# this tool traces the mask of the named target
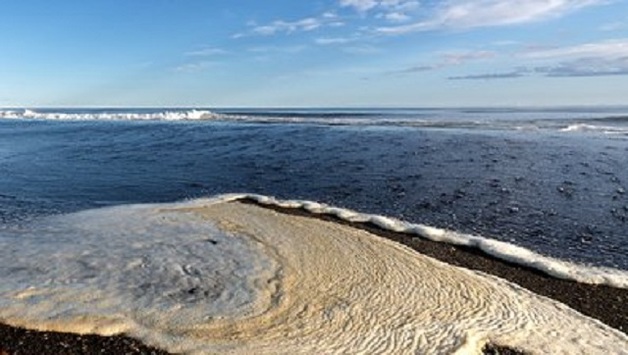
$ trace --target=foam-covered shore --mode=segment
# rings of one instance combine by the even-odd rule
[[[357,229],[314,219],[281,214],[258,207],[226,202],[246,199],[289,208],[302,208],[360,219],[346,211],[308,202],[283,201],[256,195],[225,195],[217,198],[178,204],[122,207],[78,213],[44,226],[42,232],[68,241],[55,240],[57,252],[44,258],[26,254],[13,263],[15,275],[9,276],[1,288],[0,321],[45,330],[108,334],[125,333],[174,352],[308,352],[326,349],[330,352],[365,351],[478,352],[487,341],[530,351],[564,353],[620,352],[628,347],[628,337],[551,299],[538,296],[511,283],[485,274],[457,268],[420,255],[407,248]],[[374,216],[362,220],[392,229],[390,220]],[[124,267],[117,278],[108,266]],[[31,280],[30,268],[41,275],[40,280]],[[72,232],[86,237],[73,241]],[[44,242],[42,238],[32,238],[33,245]],[[107,249],[112,253],[106,255],[95,255]],[[23,288],[30,280],[32,288]]]
[[[474,248],[486,254],[499,259],[534,269],[553,277],[582,283],[604,285],[619,288],[628,288],[628,271],[606,268],[583,266],[544,256],[528,249],[504,242],[479,236],[470,235],[420,224],[410,223],[394,218],[378,215],[367,214],[310,201],[294,200],[279,200],[273,197],[253,194],[225,194],[214,199],[224,201],[250,200],[265,205],[296,209],[303,209],[312,213],[330,215],[349,222],[370,223],[386,230],[414,235],[432,241]],[[203,203],[201,199],[197,202]]]

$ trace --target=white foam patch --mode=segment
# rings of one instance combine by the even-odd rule
[[[278,271],[278,265],[268,257],[263,246],[251,239],[224,233],[195,215],[165,211],[156,205],[111,208],[89,211],[49,219],[23,229],[7,231],[0,238],[2,281],[0,285],[0,319],[20,319],[39,328],[54,330],[68,330],[85,333],[117,334],[144,324],[160,323],[160,327],[177,328],[189,322],[200,323],[215,317],[227,317],[231,319],[252,315],[270,306],[272,294],[272,281]],[[76,318],[84,319],[85,324],[76,324]],[[56,319],[51,324],[45,318]]]
[[[259,195],[227,195],[177,204],[124,206],[48,218],[39,223],[7,231],[0,236],[0,321],[31,328],[107,335],[123,332],[175,353],[478,353],[486,341],[540,353],[626,353],[628,336],[550,299],[536,295],[502,279],[439,262],[403,246],[357,229],[315,219],[285,215],[257,206],[226,202],[248,197],[263,203],[303,208],[320,213],[333,211],[349,219],[373,221],[389,227],[423,233],[430,232],[447,240],[448,233],[379,216],[369,216],[312,202],[282,201]]]
[[[158,120],[171,121],[194,120],[199,120],[222,119],[224,115],[205,110],[170,110],[154,112],[119,112],[115,111],[109,112],[39,112],[32,110],[27,109],[23,110],[0,110],[0,118],[9,119],[29,119],[50,120],[73,121],[100,120]]]
[[[576,123],[578,124],[573,124],[561,129],[560,132],[599,132],[610,135],[623,135],[628,134],[628,127],[609,126],[593,125],[594,124]]]
[[[193,109],[178,109],[150,112],[138,110],[124,111],[120,110],[100,111],[87,110],[83,112],[71,111],[39,111],[28,109],[14,110],[0,110],[0,118],[7,119],[26,119],[72,121],[89,121],[93,120],[106,121],[115,121],[124,120],[139,121],[146,120],[179,121],[215,120],[262,123],[298,123],[344,125],[407,124],[413,125],[417,124],[417,120],[412,121],[380,118],[376,121],[367,118],[345,117],[341,118],[308,116],[274,116],[220,113],[207,110]]]

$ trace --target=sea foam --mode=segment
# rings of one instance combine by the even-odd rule
[[[206,110],[198,110],[194,109],[188,110],[168,110],[152,112],[115,111],[105,112],[94,111],[76,112],[72,111],[62,112],[56,112],[52,111],[40,112],[28,109],[22,110],[0,110],[0,118],[9,119],[28,119],[51,120],[76,121],[97,120],[157,120],[170,121],[193,120],[202,120],[217,119],[222,117],[222,115]]]
[[[175,204],[121,206],[46,218],[40,222],[12,229],[0,237],[0,266],[3,270],[0,285],[0,321],[29,328],[109,335],[123,332],[175,353],[445,353],[476,354],[488,342],[538,353],[626,353],[628,336],[550,299],[536,295],[500,278],[452,266],[417,253],[409,248],[358,229],[316,219],[282,214],[258,206],[226,202],[247,198],[263,203],[292,208],[305,208],[316,213],[333,213],[349,220],[369,221],[390,229],[438,233],[433,230],[380,216],[373,216],[306,201],[282,201],[259,195],[227,195]]]
[[[493,257],[537,270],[553,277],[583,283],[604,285],[619,288],[628,288],[628,271],[609,268],[585,266],[545,256],[520,246],[480,236],[466,234],[455,231],[419,224],[406,222],[395,218],[378,215],[367,214],[310,201],[294,200],[281,200],[267,196],[252,194],[232,194],[216,197],[223,200],[230,200],[249,199],[262,204],[288,208],[300,208],[316,214],[328,214],[350,222],[372,223],[383,229],[414,235],[432,241],[475,248]]]

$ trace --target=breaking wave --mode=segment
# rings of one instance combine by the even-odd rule
[[[0,110],[0,119],[16,119],[78,121],[139,121],[143,120],[162,121],[220,121],[265,124],[306,124],[336,126],[375,126],[408,127],[428,129],[457,129],[470,130],[525,131],[529,132],[540,131],[561,132],[566,134],[581,133],[616,135],[628,135],[628,118],[619,109],[616,113],[603,110],[575,111],[563,111],[487,110],[433,109],[238,109],[122,109],[46,109]]]
[[[628,127],[624,127],[610,126],[606,125],[604,126],[592,124],[584,123],[575,123],[566,127],[560,130],[563,132],[585,132],[602,133],[610,135],[628,135]]]
[[[67,121],[88,120],[161,120],[168,121],[191,120],[206,120],[220,118],[222,115],[206,110],[169,110],[153,112],[145,112],[139,111],[135,112],[127,111],[74,111],[64,112],[44,111],[40,112],[32,110],[27,109],[23,110],[8,110],[0,111],[0,118],[11,119],[27,119],[50,120],[63,120]]]

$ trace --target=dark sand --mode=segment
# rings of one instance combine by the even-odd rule
[[[628,334],[628,313],[625,306],[628,302],[628,290],[601,286],[583,284],[552,278],[537,271],[492,258],[472,248],[456,247],[446,244],[428,241],[405,234],[387,231],[368,223],[353,223],[340,220],[334,216],[314,215],[304,210],[264,206],[283,213],[314,217],[359,228],[406,245],[421,253],[454,265],[481,271],[506,279],[534,292],[554,299],[564,303],[584,314],[596,319],[623,332]],[[106,337],[94,335],[79,335],[66,333],[44,332],[32,331],[0,324],[0,355],[11,354],[168,354],[164,351],[146,346],[136,340],[123,336]],[[518,351],[488,344],[484,349],[484,354],[522,354]],[[255,201],[242,201],[250,204]]]

